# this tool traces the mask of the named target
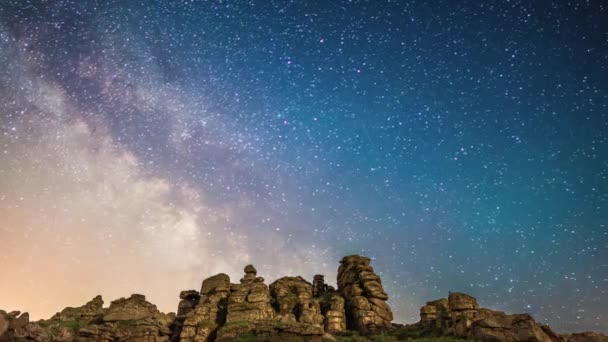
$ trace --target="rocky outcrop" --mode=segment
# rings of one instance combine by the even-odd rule
[[[402,341],[417,337],[451,336],[482,341],[522,342],[608,342],[608,336],[591,332],[557,335],[547,326],[539,324],[528,314],[509,314],[480,307],[475,298],[464,293],[452,292],[448,297],[429,302],[420,309],[420,322],[408,325],[391,324],[392,314],[380,278],[371,267],[369,258],[353,255],[342,258],[338,272],[338,291],[326,284],[323,275],[315,275],[311,283],[300,276],[282,277],[268,287],[251,264],[244,268],[244,275],[237,284],[231,283],[229,275],[221,273],[203,280],[200,291],[188,290],[180,292],[177,313],[163,314],[140,293],[113,301],[106,309],[100,295],[82,306],[74,308],[68,307],[47,320],[30,322],[28,313],[0,311],[0,342],[116,342],[120,341],[139,342],[194,342],[246,340],[307,342],[312,341],[335,340],[334,335],[358,333],[368,335],[382,332],[389,340]]]
[[[608,342],[608,336],[594,332],[581,332],[583,333],[563,334],[559,336],[566,342]]]
[[[227,312],[227,299],[230,293],[231,284],[229,276],[225,274],[221,273],[204,280],[201,287],[199,302],[194,308],[187,313],[185,318],[177,320],[175,330],[179,330],[179,334],[173,334],[179,336],[179,340],[184,341],[207,341],[214,338],[217,330],[226,320]],[[196,297],[194,293],[190,292],[189,297]]]
[[[347,328],[359,331],[364,334],[371,334],[380,332],[391,328],[391,324],[393,317],[392,311],[387,303],[388,297],[382,286],[380,277],[376,275],[371,265],[369,258],[357,255],[343,257],[338,272],[338,291],[344,296],[346,303]]]
[[[600,338],[596,341],[602,341],[606,336],[600,334],[590,335],[581,334],[565,335],[559,335],[552,331],[549,326],[538,324],[529,314],[510,314],[480,307],[475,298],[464,293],[452,292],[448,297],[426,303],[420,310],[420,321],[414,325],[421,330],[423,335],[436,336],[450,336],[485,341],[514,342],[560,342],[577,341],[578,336],[583,341],[594,341],[594,338]]]
[[[36,322],[29,322],[26,313],[11,320],[11,324],[6,332],[0,335],[0,341],[119,341],[123,340],[138,341],[168,341],[170,333],[170,325],[175,319],[174,315],[161,313],[154,305],[146,301],[143,295],[135,294],[128,298],[122,298],[112,302],[109,308],[104,309],[102,299],[99,295],[80,308],[66,308],[49,319]]]
[[[78,321],[81,325],[85,325],[91,322],[95,321],[100,322],[104,312],[103,306],[104,302],[101,296],[98,295],[84,305],[76,308],[68,307],[64,309],[60,312],[54,315],[50,320],[59,321],[69,321],[71,320]]]

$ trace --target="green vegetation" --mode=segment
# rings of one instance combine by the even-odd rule
[[[325,304],[329,304],[331,301],[331,299],[334,294],[335,293],[329,292],[323,292],[319,298],[318,296],[318,301],[321,303]]]
[[[454,342],[473,341],[451,337],[434,337],[416,338],[412,338],[404,340],[398,338],[394,336],[384,335],[379,335],[368,337],[357,336],[336,336],[336,342],[397,342],[401,341],[424,342]],[[330,339],[324,339],[324,342],[330,342]]]
[[[252,332],[248,332],[241,334],[231,341],[238,342],[255,342],[259,341],[258,337]]]
[[[235,322],[230,322],[223,325],[219,330],[218,334],[225,333],[237,333],[248,330],[250,326],[250,324],[246,321],[233,321]]]
[[[245,321],[235,321],[227,323],[222,327],[226,328],[243,327],[249,327],[249,322]]]
[[[136,325],[137,320],[122,320],[116,322],[117,327],[121,328],[125,328],[131,326]]]
[[[80,322],[76,320],[70,320],[66,321],[60,321],[60,326],[65,327],[71,330],[76,333],[78,333],[80,330]]]
[[[473,341],[454,337],[444,336],[421,336],[421,332],[413,327],[404,326],[390,331],[380,335],[366,336],[361,336],[355,331],[347,331],[337,336],[335,336],[336,342],[397,342],[404,341],[427,342],[454,342]],[[329,342],[331,341],[325,338],[324,342]]]
[[[213,329],[217,328],[217,324],[215,322],[211,322],[211,321],[206,320],[200,322],[196,325],[198,329],[205,328]]]
[[[56,337],[60,335],[64,327],[70,330],[75,334],[79,333],[81,327],[79,321],[75,320],[64,320],[66,321],[58,320],[40,320],[36,322],[40,327],[47,328],[51,335]]]

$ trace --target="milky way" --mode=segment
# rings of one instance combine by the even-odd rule
[[[339,258],[352,253],[368,255],[385,285],[398,322],[416,322],[420,305],[455,290],[470,293],[484,306],[511,312],[527,312],[560,331],[605,330],[608,312],[608,9],[602,1],[573,2],[385,1],[18,1],[0,2],[0,308],[27,311],[35,318],[48,317],[65,306],[78,306],[99,293],[108,301],[138,291],[165,311],[175,311],[180,289],[197,288],[203,278],[222,271],[238,280],[246,263],[253,263],[268,282],[282,275],[302,275],[309,279],[317,272],[335,280]]]

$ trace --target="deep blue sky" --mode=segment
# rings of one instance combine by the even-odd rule
[[[419,305],[453,291],[465,291],[477,297],[482,305],[511,312],[528,312],[559,330],[605,330],[608,313],[608,75],[608,7],[603,1],[456,1],[103,1],[54,1],[43,3],[19,0],[0,3],[4,75],[1,84],[3,146],[7,156],[21,144],[12,138],[15,126],[82,123],[111,142],[112,147],[134,155],[141,178],[161,178],[172,184],[186,184],[204,197],[205,207],[212,212],[229,210],[231,219],[220,230],[247,236],[247,261],[273,268],[267,254],[280,253],[287,260],[294,251],[293,271],[312,254],[328,264],[318,265],[319,272],[331,272],[342,255],[360,253],[370,256],[383,278],[399,321],[416,321]],[[39,103],[20,103],[24,89],[13,85],[33,83],[52,87],[68,105],[47,110],[54,115],[29,114],[28,107],[44,112]],[[215,263],[211,248],[200,251],[205,263]],[[24,172],[23,160],[7,158],[6,162]],[[197,235],[206,233],[205,218],[198,216]],[[171,192],[170,206],[179,208],[183,199]],[[273,249],[277,240],[284,244],[281,250]]]

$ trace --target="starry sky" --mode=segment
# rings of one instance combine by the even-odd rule
[[[420,305],[458,290],[472,294],[484,306],[513,313],[526,312],[559,331],[607,330],[608,303],[608,5],[602,1],[241,1],[183,1],[5,0],[0,7],[0,308],[27,311],[34,319],[45,318],[67,306],[78,306],[100,293],[109,301],[138,291],[166,312],[176,310],[179,290],[198,288],[203,278],[224,271],[237,281],[245,264],[253,263],[268,283],[281,276],[324,274],[333,285],[340,257],[355,253],[369,256],[387,291],[397,322],[416,322]]]

